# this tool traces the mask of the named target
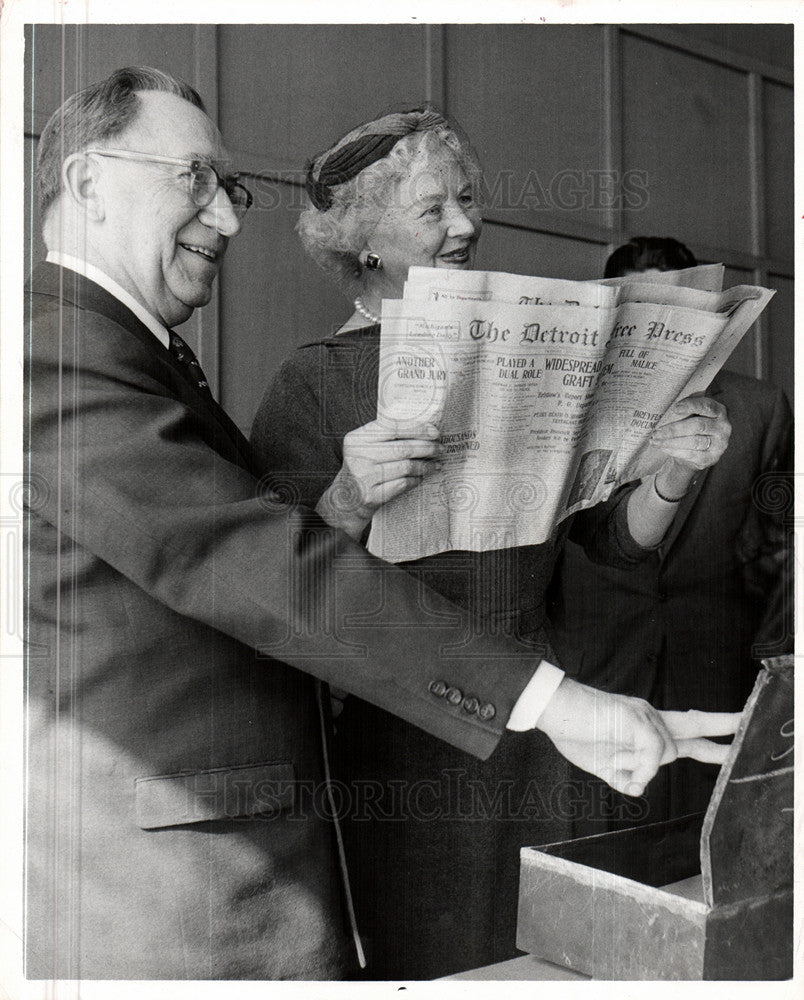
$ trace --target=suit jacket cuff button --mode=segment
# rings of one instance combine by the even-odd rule
[[[450,687],[447,691],[445,696],[448,703],[454,706],[457,706],[461,704],[463,700],[463,693],[458,689],[454,687]]]

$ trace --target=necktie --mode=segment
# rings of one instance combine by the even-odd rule
[[[198,388],[207,395],[211,394],[207,380],[201,367],[193,352],[184,340],[173,330],[169,330],[170,344],[170,352],[177,361],[184,367],[191,379]]]

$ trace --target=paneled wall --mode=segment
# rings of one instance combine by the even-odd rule
[[[182,331],[199,345],[201,360],[228,411],[247,429],[265,386],[294,346],[324,336],[343,321],[352,308],[303,255],[293,229],[303,200],[301,181],[304,162],[355,123],[389,110],[431,99],[456,117],[473,140],[486,170],[487,203],[478,266],[581,279],[598,277],[610,248],[632,235],[672,235],[687,243],[701,260],[727,263],[727,283],[757,282],[778,290],[769,312],[736,352],[729,367],[775,381],[793,395],[793,160],[792,27],[781,25],[563,25],[93,26],[30,28],[26,48],[26,127],[30,151],[49,114],[65,95],[122,65],[147,62],[186,78],[199,89],[258,198],[241,235],[231,245],[215,301]],[[29,262],[42,255],[34,208],[26,244]]]

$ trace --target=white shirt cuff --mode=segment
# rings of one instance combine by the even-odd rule
[[[516,702],[507,723],[507,729],[515,731],[525,731],[535,728],[541,715],[565,676],[565,672],[544,659],[538,667]]]

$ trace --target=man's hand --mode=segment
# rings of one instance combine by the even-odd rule
[[[687,757],[707,763],[723,764],[730,748],[728,744],[714,743],[702,737],[725,736],[735,734],[743,713],[721,713],[690,710],[685,712],[677,711],[660,711],[659,713],[676,743],[679,757]]]
[[[605,781],[618,792],[636,796],[641,794],[660,766],[682,755],[720,764],[724,759],[730,747],[713,743],[701,737],[727,735],[736,731],[740,718],[740,713],[660,712],[641,699],[599,691],[565,677],[540,717],[538,725],[568,760]]]
[[[317,505],[316,511],[331,525],[342,529],[358,540],[376,510],[385,503],[418,485],[424,475],[436,469],[441,452],[438,428],[431,424],[401,423],[375,420],[346,434],[343,444],[343,463],[340,471]]]

